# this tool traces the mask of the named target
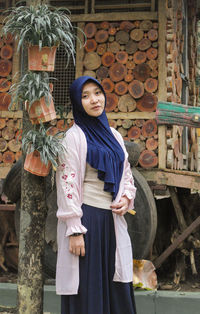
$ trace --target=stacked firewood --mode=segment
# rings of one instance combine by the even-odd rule
[[[12,164],[20,158],[22,153],[21,150],[21,144],[22,124],[22,119],[12,118],[11,119],[7,118],[0,118],[0,164]]]
[[[157,165],[157,149],[158,143],[157,126],[155,120],[129,119],[124,115],[131,112],[152,112],[156,110],[157,103],[158,73],[158,41],[158,23],[148,20],[142,21],[105,22],[97,23],[87,23],[84,29],[87,39],[83,61],[83,74],[97,78],[102,84],[107,95],[107,102],[106,109],[107,113],[118,113],[119,118],[109,119],[110,125],[118,130],[125,140],[137,140],[141,148],[141,153],[139,162],[142,167],[153,167]]]
[[[12,64],[13,48],[12,46],[13,40],[12,36],[8,35],[5,39],[5,37],[1,37],[0,40],[0,110],[8,110],[8,107],[11,101],[11,96],[8,94],[11,84],[10,76],[12,72]]]
[[[182,0],[174,1],[169,0],[166,4],[167,23],[166,26],[166,53],[167,75],[166,81],[167,97],[167,102],[181,103],[182,89],[182,78],[186,80],[186,85],[189,84],[189,101],[185,105],[196,105],[195,64],[197,47],[196,42],[196,33],[195,1],[191,0],[189,4],[189,15],[188,17],[191,22],[188,26],[188,37],[189,51],[188,55],[189,67],[189,77],[187,77],[187,69],[184,65],[184,46],[188,44],[183,34],[183,23],[185,18],[188,18],[183,14],[185,13]],[[181,126],[167,127],[167,168],[178,170],[185,170],[196,171],[198,164],[198,155],[197,138],[195,128],[190,128],[186,129]],[[194,6],[194,10],[192,10],[192,6]]]

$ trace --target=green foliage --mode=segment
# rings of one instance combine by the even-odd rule
[[[56,135],[52,135],[48,134],[48,128],[47,131],[42,123],[39,128],[40,129],[32,129],[28,131],[24,136],[23,134],[22,143],[22,150],[27,154],[28,154],[36,150],[40,153],[40,155],[41,161],[47,165],[49,161],[51,162],[54,168],[54,169],[58,167],[57,160],[58,154],[59,154],[64,150],[64,146],[63,146],[61,141],[63,137],[64,133],[62,132],[57,133]]]
[[[35,6],[25,6],[15,7],[6,11],[10,14],[4,20],[3,34],[9,33],[13,34],[16,40],[18,40],[18,50],[22,47],[24,43],[28,43],[30,45],[37,45],[41,48],[46,46],[47,47],[58,46],[56,45],[62,44],[65,49],[67,60],[72,54],[73,60],[75,55],[75,41],[77,37],[75,33],[75,28],[71,23],[69,16],[69,11],[65,8],[56,8],[50,7],[44,4],[39,4]]]
[[[43,97],[45,97],[45,99],[47,106],[50,105],[50,104],[52,97],[49,83],[50,84],[49,80],[50,78],[47,72],[36,72],[28,71],[21,79],[19,82],[12,85],[9,92],[12,96],[12,100],[10,106],[12,109],[12,105],[15,104],[22,105],[27,101],[29,105],[29,110],[34,102],[37,101]]]

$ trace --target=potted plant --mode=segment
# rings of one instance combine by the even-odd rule
[[[64,132],[59,132],[54,135],[50,135],[47,128],[47,131],[42,123],[38,129],[31,129],[23,136],[22,141],[22,149],[26,156],[24,164],[24,169],[29,172],[36,175],[41,176],[47,176],[49,172],[52,164],[52,166],[55,171],[58,165],[57,162],[58,154],[62,152],[64,148],[61,142]]]
[[[25,43],[28,44],[28,62],[29,70],[40,71],[54,71],[56,49],[61,43],[65,50],[67,60],[71,55],[74,60],[75,52],[75,40],[77,37],[75,33],[75,29],[72,25],[68,16],[69,12],[66,8],[56,8],[50,7],[45,4],[36,4],[38,5],[23,6],[15,7],[7,11],[9,14],[4,21],[5,25],[3,27],[3,34],[12,34],[17,41],[18,39],[18,51]]]
[[[32,124],[38,124],[42,122],[47,122],[56,118],[56,114],[52,95],[53,85],[50,81],[50,78],[47,72],[36,72],[28,71],[21,79],[19,82],[12,85],[9,92],[12,96],[12,100],[10,105],[11,109],[14,103],[15,104],[21,105],[25,104]]]

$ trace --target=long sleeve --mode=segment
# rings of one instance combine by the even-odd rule
[[[134,207],[134,201],[136,194],[136,188],[134,184],[134,181],[132,173],[129,162],[128,161],[128,154],[126,151],[125,156],[124,174],[124,190],[122,194],[122,196],[125,196],[130,200],[128,210],[133,209]]]
[[[57,200],[58,206],[57,217],[62,220],[66,222],[67,229],[66,236],[79,232],[82,233],[86,233],[87,229],[81,224],[82,211],[81,206],[82,205],[81,196],[82,191],[81,190],[82,185],[81,164],[82,159],[81,158],[80,146],[76,137],[73,132],[68,132],[63,140],[64,151],[59,157],[59,166],[57,170],[56,176],[57,192]]]
[[[136,194],[136,188],[134,184],[134,180],[128,159],[128,154],[125,147],[123,139],[120,133],[118,132],[113,128],[111,128],[112,131],[114,135],[115,135],[123,149],[125,154],[124,168],[123,181],[123,185],[122,196],[126,196],[129,200],[129,205],[128,210],[133,209],[134,207],[134,201]]]

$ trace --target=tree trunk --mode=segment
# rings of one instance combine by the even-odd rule
[[[45,185],[44,179],[45,178],[33,175],[23,169],[22,170],[22,183],[21,206],[20,227],[19,250],[18,288],[18,313],[21,314],[27,313],[36,314],[43,314],[43,272],[42,268],[44,251],[45,231],[45,221],[47,213],[45,198]]]

